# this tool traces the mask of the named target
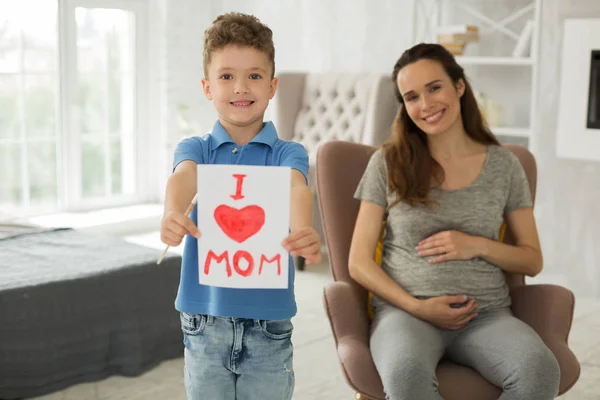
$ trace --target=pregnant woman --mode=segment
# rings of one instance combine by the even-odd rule
[[[512,315],[511,302],[504,272],[534,276],[542,270],[542,257],[527,179],[520,162],[510,151],[502,147],[483,121],[472,90],[462,69],[448,51],[436,44],[420,44],[404,52],[395,65],[393,72],[399,108],[391,138],[372,157],[354,196],[361,201],[350,252],[350,272],[353,279],[373,293],[374,318],[370,342],[371,352],[389,400],[440,400],[435,368],[442,357],[475,369],[486,379],[503,390],[500,400],[548,400],[558,395],[559,369],[557,360],[532,328]],[[516,240],[515,247],[498,241],[500,228],[505,219]],[[376,263],[374,256],[383,220],[386,224],[381,267]]]

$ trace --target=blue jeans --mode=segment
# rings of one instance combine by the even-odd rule
[[[181,313],[180,317],[184,338],[184,378],[188,400],[291,400],[294,388],[293,349],[291,341],[293,326],[290,320],[261,320]]]

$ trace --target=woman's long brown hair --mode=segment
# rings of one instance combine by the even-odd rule
[[[392,76],[395,87],[396,96],[400,104],[392,129],[391,137],[382,147],[388,170],[388,181],[390,190],[397,196],[390,208],[402,200],[411,205],[429,205],[433,202],[428,196],[432,177],[441,184],[444,179],[443,170],[437,161],[432,158],[428,147],[427,136],[410,118],[404,105],[404,101],[397,85],[397,78],[401,69],[408,65],[423,59],[433,60],[440,63],[455,86],[463,79],[465,90],[460,100],[462,121],[466,132],[473,140],[486,145],[499,143],[496,137],[492,134],[483,118],[471,87],[466,77],[463,69],[456,61],[453,55],[442,46],[438,44],[429,44],[421,43],[405,51],[395,64]]]

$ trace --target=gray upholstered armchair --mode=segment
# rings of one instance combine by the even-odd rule
[[[394,84],[388,75],[368,73],[296,73],[286,72],[278,75],[279,85],[276,95],[269,107],[268,116],[276,125],[280,139],[298,141],[305,146],[310,158],[309,184],[315,193],[315,167],[317,150],[322,144],[334,140],[354,142],[373,146],[377,146],[386,140],[397,110],[397,102],[394,95]],[[323,237],[318,209],[316,200],[314,203],[313,224]],[[299,269],[303,269],[303,260],[296,260]]]

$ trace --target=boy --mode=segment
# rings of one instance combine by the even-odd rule
[[[292,256],[303,256],[307,264],[320,263],[320,237],[311,226],[312,194],[306,183],[309,157],[301,144],[279,140],[272,122],[263,123],[264,113],[277,88],[278,80],[274,76],[274,48],[271,30],[255,17],[238,13],[220,15],[205,32],[204,47],[204,78],[202,83],[205,96],[214,103],[219,117],[211,133],[204,136],[188,138],[178,144],[174,159],[174,171],[167,184],[164,216],[161,227],[161,240],[171,246],[178,246],[186,234],[180,285],[175,305],[180,312],[185,347],[184,362],[184,378],[188,399],[243,400],[291,400],[294,384],[291,317],[296,313],[293,284],[294,276]],[[200,232],[192,221],[196,221],[196,208],[188,219],[183,213],[196,192],[196,164],[230,164],[287,166],[292,168],[290,234],[282,244],[290,253],[289,285],[287,289],[237,289],[205,286],[198,283],[198,265],[197,242]]]

